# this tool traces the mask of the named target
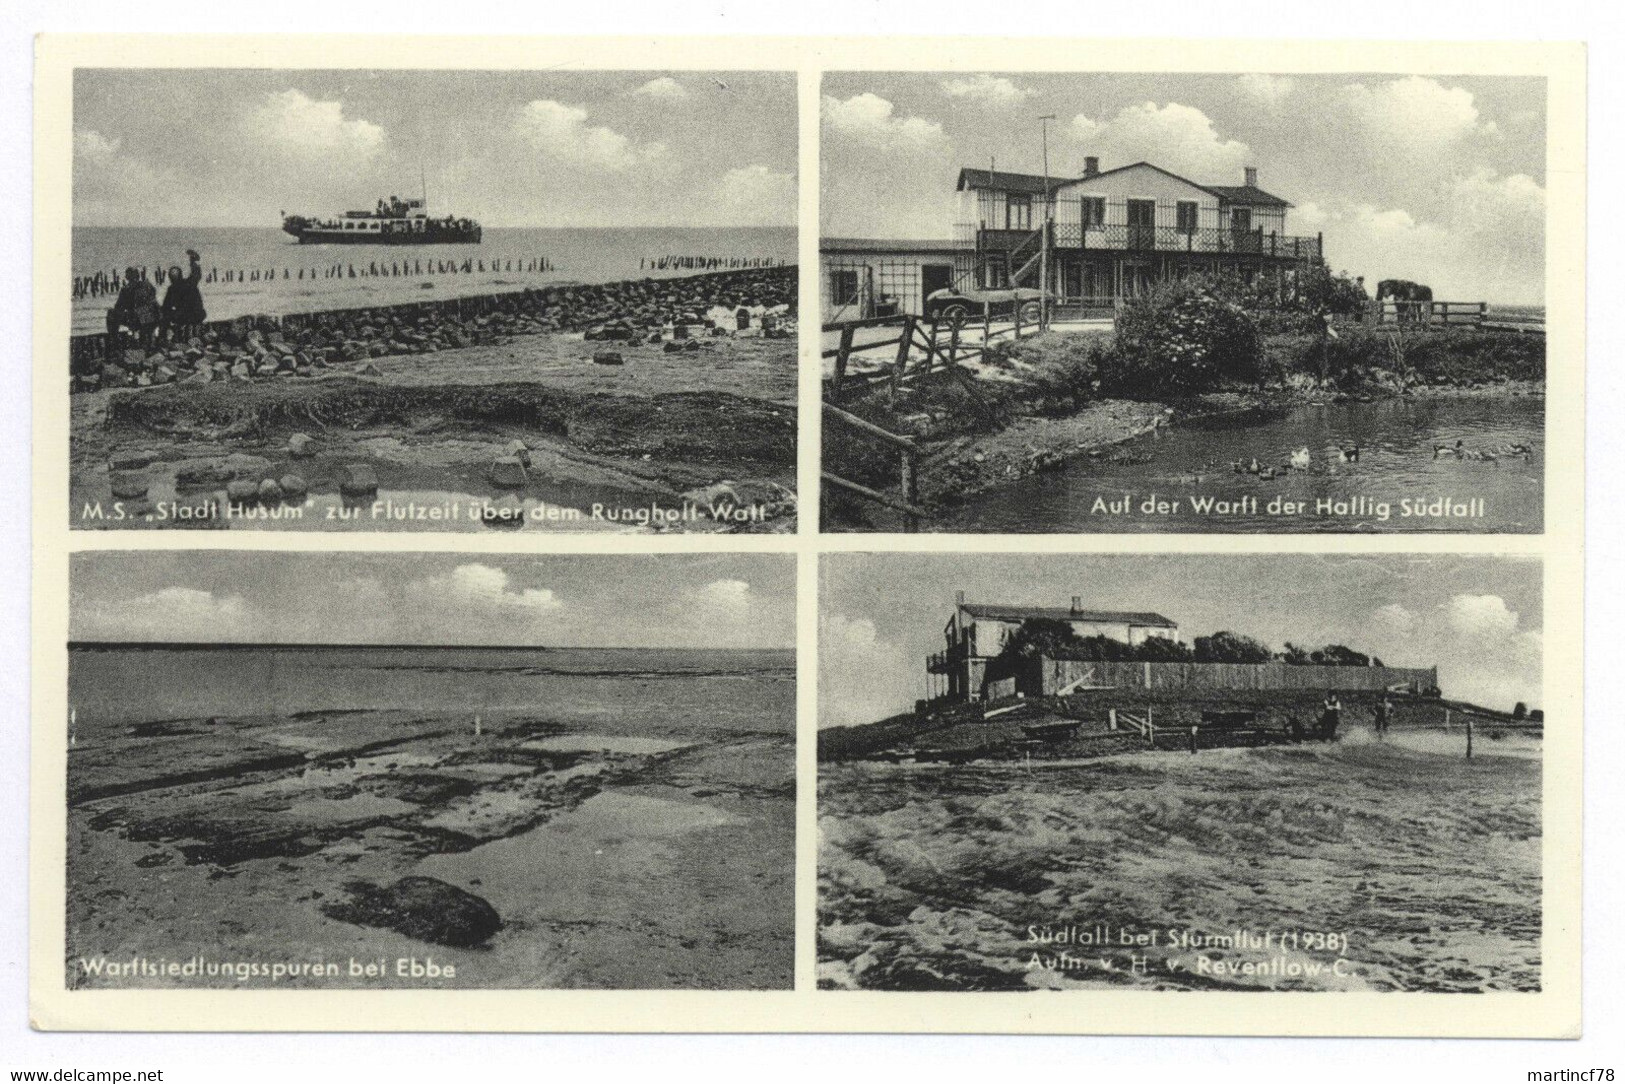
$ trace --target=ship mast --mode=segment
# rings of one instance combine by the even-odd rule
[[[426,174],[424,168],[420,162],[420,191],[422,199],[422,210],[427,216],[428,206],[427,208]]]

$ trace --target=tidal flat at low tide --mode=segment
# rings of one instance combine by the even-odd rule
[[[819,976],[827,989],[1014,990],[1117,987],[1199,990],[1405,990],[1447,993],[1541,988],[1541,800],[1539,742],[1508,737],[1464,761],[1457,741],[1400,733],[1380,743],[1357,731],[1336,745],[1135,754],[1067,764],[919,766],[855,763],[823,766],[820,778]],[[1114,930],[1102,946],[1079,934],[1058,945],[1055,932]]]
[[[69,761],[67,984],[71,987],[390,986],[496,988],[785,988],[791,984],[794,846],[793,667],[782,652],[250,648],[198,650],[94,647],[72,651],[69,684],[77,711]],[[495,932],[412,925],[394,903],[403,884],[497,920]],[[222,969],[218,965],[280,964],[284,973]],[[212,970],[169,974],[164,968],[196,960]],[[133,960],[158,969],[112,973]]]

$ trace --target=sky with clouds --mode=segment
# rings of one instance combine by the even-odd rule
[[[1520,700],[1539,707],[1542,676],[1541,566],[1536,559],[1460,555],[1084,556],[1059,555],[837,554],[822,559],[819,642],[821,726],[863,724],[908,709],[924,694],[924,659],[944,647],[942,630],[952,613],[955,590],[965,590],[969,602],[1066,606],[1075,594],[1090,608],[1158,612],[1177,622],[1186,642],[1221,629],[1247,634],[1277,649],[1286,641],[1314,647],[1337,642],[1379,657],[1390,666],[1438,667],[1444,695],[1507,710]]]
[[[777,555],[502,555],[201,552],[94,552],[75,555],[71,568],[70,636],[87,641],[741,648],[793,648],[795,620],[794,559]]]
[[[947,238],[952,235],[955,184],[960,167],[987,168],[991,155],[1000,170],[1043,173],[1040,115],[1055,114],[1049,125],[1050,173],[1076,176],[1086,155],[1098,156],[1104,169],[1147,160],[1201,184],[1240,185],[1246,165],[1260,168],[1260,187],[1293,203],[1287,231],[1305,236],[1324,232],[1329,263],[1366,279],[1405,278],[1430,284],[1439,299],[1526,304],[1543,303],[1546,108],[1543,78],[1376,75],[1247,75],[828,73],[822,87],[820,211],[824,236]]]
[[[74,223],[81,226],[280,226],[279,211],[326,214],[353,207],[370,208],[380,195],[416,196],[421,168],[427,176],[431,208],[478,219],[486,226],[795,226],[798,143],[795,76],[785,72],[709,72],[166,70],[82,69],[76,73],[74,95]]]

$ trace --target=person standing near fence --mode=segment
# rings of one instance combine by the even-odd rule
[[[160,340],[166,337],[172,342],[191,337],[207,319],[199,285],[202,276],[199,253],[190,249],[186,251],[189,261],[189,271],[183,276],[178,265],[169,269],[168,284],[162,304],[159,333]]]

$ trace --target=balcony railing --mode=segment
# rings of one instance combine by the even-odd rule
[[[1113,224],[1082,225],[1074,222],[1051,224],[1051,250],[1065,252],[1094,251],[1253,256],[1292,261],[1320,261],[1322,251],[1321,237],[1285,235],[1256,229],[1248,231],[1224,228],[1191,228]],[[1031,242],[1036,230],[977,229],[971,226],[979,254],[1009,253]]]

